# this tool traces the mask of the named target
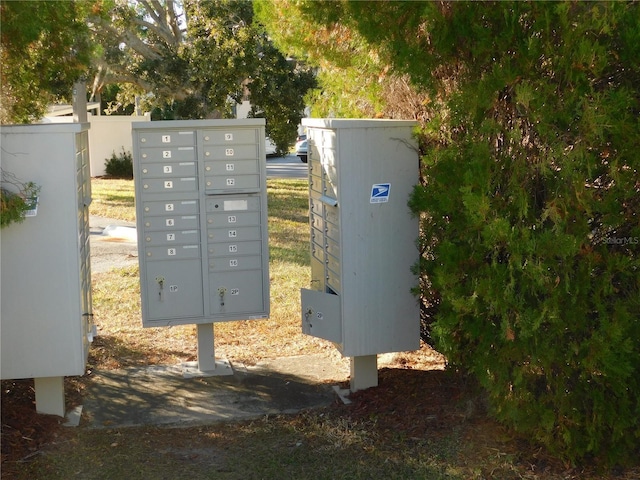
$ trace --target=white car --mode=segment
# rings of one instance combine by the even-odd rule
[[[295,147],[296,153],[296,154],[300,159],[303,163],[307,163],[308,145],[308,143],[306,139],[297,142]]]
[[[275,144],[269,137],[265,137],[265,149],[266,155],[267,157],[271,156],[275,156],[277,153],[277,149]]]

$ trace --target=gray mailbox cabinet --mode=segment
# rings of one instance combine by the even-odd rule
[[[34,216],[29,216],[21,223],[11,224],[1,230],[1,362],[2,379],[35,378],[36,410],[41,413],[65,416],[64,376],[84,375],[90,343],[94,334],[91,292],[89,206],[91,199],[88,134],[89,124],[62,124],[1,126],[2,170],[23,182],[32,181],[41,187],[38,206]]]
[[[307,127],[310,207],[311,286],[301,292],[303,333],[333,341],[344,356],[352,357],[352,391],[377,385],[376,354],[419,349],[419,305],[411,290],[418,282],[411,269],[419,257],[416,242],[418,235],[418,221],[410,213],[407,203],[411,191],[418,178],[418,153],[412,135],[413,121],[338,119],[303,119],[303,125]]]
[[[267,318],[269,313],[269,296],[265,143],[263,119],[138,122],[133,124],[136,205],[143,325],[147,327],[181,324],[205,324],[230,320]]]

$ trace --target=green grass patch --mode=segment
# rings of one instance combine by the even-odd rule
[[[85,480],[126,478],[135,479],[217,479],[236,480],[269,479],[331,480],[336,479],[458,479],[483,478],[462,465],[457,465],[457,451],[453,456],[432,458],[419,441],[407,444],[389,443],[378,437],[374,424],[356,422],[328,413],[308,413],[295,416],[266,417],[255,421],[179,429],[150,427],[125,429],[79,430],[72,441],[60,443],[41,455],[35,461],[25,465],[16,479],[46,478],[50,480],[81,478]]]
[[[134,184],[133,180],[117,179],[93,178],[91,182],[92,188],[92,202],[90,206],[90,211],[91,215],[99,216],[131,222],[135,222]]]

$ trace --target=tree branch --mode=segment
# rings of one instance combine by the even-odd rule
[[[167,0],[167,15],[169,19],[168,21],[169,25],[173,31],[173,34],[176,38],[178,42],[182,41],[183,37],[183,32],[180,28],[179,23],[179,16],[176,16],[175,11],[175,4],[174,0]]]
[[[155,23],[148,22],[136,17],[136,23],[154,32],[162,38],[168,43],[174,46],[178,45],[181,39],[180,31],[173,22],[175,21],[174,2],[169,0],[165,7],[157,0],[140,0],[140,4],[144,7],[147,12],[153,19]],[[178,35],[175,34],[177,30]]]
[[[179,39],[173,35],[173,30],[160,25],[148,22],[139,18],[134,18],[134,23],[139,26],[147,29],[153,32],[165,41],[170,45],[175,46],[179,44]],[[165,26],[167,24],[163,22]]]
[[[100,32],[95,28],[98,27],[104,33],[106,37],[115,37],[117,42],[123,42],[128,46],[144,57],[153,60],[159,60],[163,58],[161,54],[149,44],[145,43],[139,38],[127,30],[125,31],[120,31],[109,24],[99,17],[96,17],[91,20],[94,22],[94,29],[99,36]]]

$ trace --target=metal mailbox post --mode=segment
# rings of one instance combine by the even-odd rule
[[[221,362],[216,363],[213,346],[213,323],[234,320],[267,318],[269,314],[269,297],[266,170],[264,119],[204,120],[141,122],[133,123],[136,204],[143,326],[148,327],[190,324],[198,325],[198,364],[196,372],[214,373]]]
[[[304,333],[334,342],[343,355],[351,358],[351,391],[377,386],[377,353],[414,350],[419,348],[419,304],[410,291],[418,282],[411,270],[419,255],[416,245],[419,221],[411,216],[407,202],[411,191],[418,178],[418,157],[417,148],[411,134],[415,121],[341,119],[303,119],[303,125],[307,127],[310,209],[311,286],[301,291],[302,327]]]

